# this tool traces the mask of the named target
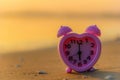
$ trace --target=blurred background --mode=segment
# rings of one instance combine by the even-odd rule
[[[120,34],[120,0],[51,0],[53,1],[47,0],[0,0],[0,53],[8,53],[16,51],[24,51],[29,50],[42,49],[56,47],[58,43],[59,39],[57,39],[56,34],[57,36],[57,32],[61,25],[65,25],[70,26],[73,30],[75,32],[79,33],[83,33],[86,28],[90,25],[96,24],[101,30],[103,35],[99,38],[104,42],[105,42],[113,40],[119,40]]]

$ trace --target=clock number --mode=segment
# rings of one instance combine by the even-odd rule
[[[73,62],[73,64],[76,64],[77,60],[74,59]]]
[[[85,41],[86,39],[86,43],[88,43],[88,39],[86,37]]]
[[[96,45],[93,43],[91,43],[91,47],[94,47]]]
[[[65,48],[71,49],[69,48],[71,48],[71,45],[69,44],[65,44]]]
[[[83,63],[86,64],[87,64],[87,60],[84,60]]]
[[[71,53],[69,51],[65,51],[65,55],[67,56]]]
[[[78,64],[78,67],[81,67],[82,65],[82,63],[80,61]]]
[[[68,59],[69,61],[73,61],[73,57],[71,56],[69,56]]]
[[[91,57],[89,56],[86,58],[89,60],[91,60]]]
[[[70,42],[75,44],[76,42],[76,40],[70,40],[72,41]]]
[[[92,49],[90,54],[93,55],[94,53],[94,51]]]
[[[81,40],[77,40],[77,44],[80,44],[78,45],[82,44],[83,41]]]

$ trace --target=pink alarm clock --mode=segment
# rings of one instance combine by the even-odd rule
[[[99,29],[98,29],[96,25],[91,25],[93,26],[89,26],[86,30],[85,33],[80,34],[74,33],[73,34],[72,29],[67,26],[61,26],[61,27],[58,32],[57,37],[61,37],[62,36],[61,40],[60,40],[58,48],[59,46],[59,52],[61,57],[64,62],[68,67],[66,70],[67,73],[71,73],[72,71],[73,70],[78,72],[91,71],[96,70],[93,67],[98,60],[100,56],[101,50],[101,43],[98,37],[99,35],[100,37],[101,33]]]

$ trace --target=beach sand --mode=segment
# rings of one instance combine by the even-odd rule
[[[95,65],[95,69],[96,67],[97,71],[93,72],[78,73],[74,71],[70,74],[67,74],[65,71],[66,65],[64,64],[59,56],[57,49],[57,47],[50,48],[41,50],[37,50],[20,52],[15,52],[7,54],[0,54],[0,80],[120,80],[120,43],[119,41],[111,41],[107,42],[104,42],[102,45],[102,51],[101,56],[99,60]]]

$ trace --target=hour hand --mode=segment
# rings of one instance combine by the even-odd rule
[[[81,51],[78,51],[79,60],[81,60]]]

